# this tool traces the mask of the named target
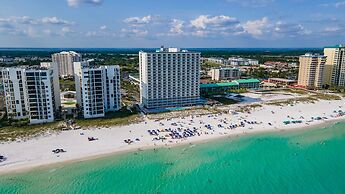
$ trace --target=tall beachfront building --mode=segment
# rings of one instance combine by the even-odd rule
[[[298,85],[301,86],[309,88],[321,88],[323,84],[323,80],[325,61],[326,63],[326,57],[322,55],[308,53],[299,57],[299,62],[300,62],[299,66]]]
[[[190,106],[200,103],[200,52],[192,52],[185,50],[181,50],[178,48],[165,48],[163,47],[155,52],[139,52],[140,84],[140,97],[141,107],[148,109],[160,109],[177,107]]]
[[[12,119],[21,119],[28,118],[31,124],[45,123],[54,121],[56,115],[58,115],[61,104],[60,97],[60,89],[57,70],[56,72],[56,64],[50,63],[42,63],[41,66],[26,68],[3,68],[2,70],[4,93],[8,117]]]
[[[62,52],[53,54],[52,57],[52,62],[57,63],[58,65],[59,74],[61,77],[72,76],[74,75],[74,69],[73,63],[82,61],[82,58],[81,54],[72,51],[66,52],[68,51],[64,51]]]
[[[345,87],[345,45],[335,45],[337,46],[329,47],[325,47],[324,50],[324,54],[327,58],[325,66],[324,77],[324,85]]]
[[[85,118],[91,118],[104,117],[106,112],[113,112],[119,110],[121,107],[120,75],[120,67],[116,65],[108,66],[97,66],[94,61],[90,60],[89,61],[79,62],[74,63],[76,90],[77,102],[84,117]]]

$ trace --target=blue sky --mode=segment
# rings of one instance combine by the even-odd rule
[[[0,11],[0,47],[115,47],[158,47],[162,45],[182,47],[227,47],[231,48],[244,47],[321,47],[334,44],[345,43],[345,0],[194,0],[60,0],[1,0]]]

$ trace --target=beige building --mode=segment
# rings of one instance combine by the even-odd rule
[[[74,68],[73,63],[76,62],[81,62],[82,60],[82,55],[78,53],[71,51],[68,52],[64,51],[62,52],[53,54],[52,57],[52,62],[58,64],[58,66],[59,76],[63,77],[72,76],[74,75]]]
[[[230,80],[239,79],[240,77],[240,69],[238,68],[215,68],[210,70],[210,75],[212,76],[212,80],[220,81],[223,80]]]
[[[344,87],[345,85],[345,45],[335,45],[337,46],[329,47],[325,47],[324,50],[324,54],[327,58],[324,71],[324,85],[335,86],[339,86]]]
[[[322,55],[314,54],[307,53],[307,54],[300,56],[299,61],[300,62],[299,66],[298,85],[301,86],[309,88],[321,88],[323,84],[324,68],[326,60],[326,57]]]

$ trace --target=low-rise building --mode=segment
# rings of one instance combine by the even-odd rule
[[[220,81],[221,80],[228,80],[239,79],[241,74],[240,73],[240,69],[238,68],[215,68],[210,70],[210,74],[212,78],[212,80]]]
[[[222,64],[226,64],[227,62],[224,58],[218,57],[212,57],[208,58],[203,58],[204,61],[209,61],[207,62]]]
[[[131,82],[134,83],[136,85],[140,85],[140,78],[139,74],[130,74],[129,76],[129,80],[133,81]]]
[[[297,84],[297,80],[293,80],[281,78],[269,78],[268,81],[269,83],[273,83],[278,85],[287,86],[292,86]]]
[[[3,57],[1,58],[0,59],[0,63],[7,64],[5,65],[10,65],[14,63],[14,59],[9,57]]]
[[[231,82],[223,82],[215,83],[201,84],[200,86],[200,90],[202,95],[213,94],[218,94],[228,92],[231,90],[244,89],[256,89],[260,87],[260,80],[256,79],[238,79],[240,80],[235,80]]]
[[[229,64],[227,65],[238,66],[254,66],[259,64],[259,61],[254,59],[248,59],[240,58],[233,57],[229,58],[227,63]]]

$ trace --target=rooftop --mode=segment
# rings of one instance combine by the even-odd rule
[[[216,67],[211,69],[212,70],[219,70],[217,69],[222,70],[239,70],[239,68],[237,67]]]
[[[319,57],[317,58],[321,57],[319,58],[325,58],[326,56],[316,53],[307,53],[304,55],[299,56],[302,57]]]
[[[338,44],[340,45],[328,46],[327,46],[323,48],[345,48],[345,44]]]
[[[196,52],[185,50],[182,49],[182,51],[180,48],[172,47],[166,47],[162,46],[159,50],[158,48],[155,52],[153,52],[139,51],[142,53],[196,53]]]
[[[57,54],[69,54],[76,55],[80,55],[80,54],[74,51],[63,51],[59,53],[54,53]]]
[[[257,79],[238,79],[240,80],[235,80],[231,82],[221,82],[217,83],[201,84],[200,87],[203,88],[220,87],[225,87],[238,86],[240,84],[258,83],[259,83],[261,82]]]
[[[46,66],[33,65],[35,66],[25,66],[9,67],[2,67],[0,68],[4,70],[9,69],[24,70],[28,71],[33,70],[47,70],[50,68]]]
[[[225,87],[238,86],[239,84],[235,82],[219,82],[221,83],[217,83],[201,84],[200,86],[201,88],[205,88],[220,87]]]
[[[240,84],[253,83],[260,83],[260,80],[256,79],[238,79],[240,80],[236,80],[234,81]]]
[[[285,79],[283,78],[269,78],[269,80],[279,81],[284,82],[296,82],[296,80]]]

